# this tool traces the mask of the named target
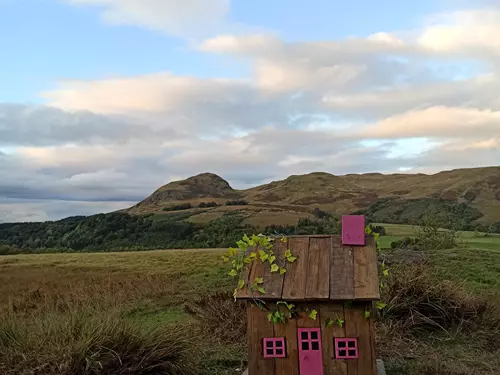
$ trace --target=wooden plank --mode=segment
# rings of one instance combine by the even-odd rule
[[[332,239],[331,238],[310,238],[308,260],[308,266],[306,286],[306,299],[321,300],[328,300],[329,296],[330,270],[330,251],[332,244]]]
[[[286,324],[278,324],[274,325],[274,331],[275,337],[285,337],[287,358],[275,358],[275,375],[299,375],[298,343],[297,336],[297,321],[294,319],[289,319]]]
[[[348,367],[348,375],[376,375],[376,359],[373,355],[371,342],[370,329],[370,321],[373,317],[367,320],[364,317],[365,308],[369,310],[371,308],[364,303],[352,305],[354,306],[350,309],[345,308],[346,320],[346,337],[353,337],[358,338],[358,348],[359,358],[357,359],[347,361]]]
[[[369,300],[380,299],[379,282],[377,264],[376,246],[373,237],[367,237],[367,246],[358,247],[354,247],[354,298],[361,300]]]
[[[274,337],[274,332],[272,323],[268,322],[267,318],[267,314],[265,311],[261,311],[258,307],[248,304],[247,312],[248,320],[248,357],[249,375],[275,375],[275,359],[271,358],[264,359],[262,348],[262,339]]]
[[[327,328],[326,325],[328,319],[336,320],[336,319],[340,318],[345,320],[344,308],[343,304],[322,304],[320,307],[320,313],[322,332],[323,359],[324,367],[324,375],[348,375],[348,371],[347,362],[344,360],[338,360],[334,358],[334,338],[341,338],[345,337],[345,324],[341,327],[336,324]]]
[[[236,297],[238,299],[247,299],[252,298],[252,294],[249,287],[249,281],[251,277],[253,270],[252,271],[255,262],[252,262],[245,270],[242,275],[242,279],[245,281],[245,285],[243,289],[239,289],[237,292]]]
[[[298,238],[292,238],[288,240],[289,248],[294,256],[297,257],[296,262],[287,264],[287,271],[285,275],[282,297],[285,300],[303,300],[305,297],[306,287],[309,241],[309,237],[300,237]]]
[[[370,339],[371,355],[372,367],[372,371],[373,375],[378,374],[376,359],[376,338],[375,325],[374,323],[376,315],[376,309],[373,302],[371,302],[369,307],[371,307],[372,311],[372,316],[373,318],[369,320],[369,333]]]
[[[263,274],[264,282],[263,287],[267,293],[258,297],[261,299],[266,300],[270,299],[275,300],[281,298],[283,289],[284,275],[280,275],[280,272],[271,273],[271,267],[268,262],[264,264],[264,276]],[[279,260],[283,261],[285,253],[288,247],[288,244],[283,242],[279,239],[274,239],[274,245],[272,250],[277,259],[276,264],[279,266],[283,265]],[[289,263],[284,262],[285,268],[289,268]]]
[[[354,262],[353,251],[351,247],[345,247],[342,245],[340,237],[332,237],[332,245],[330,251],[330,297],[331,300],[349,300],[354,299],[355,294],[354,291]]]
[[[297,328],[321,328],[321,322],[320,309],[319,305],[312,304],[308,303],[302,303],[297,306],[298,315],[297,318]],[[313,309],[317,311],[316,321],[309,317],[309,316]]]

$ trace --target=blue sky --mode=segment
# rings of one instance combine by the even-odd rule
[[[164,183],[206,171],[218,173],[239,189],[297,174],[324,171],[336,174],[374,172],[392,173],[401,171],[431,173],[445,169],[499,164],[500,153],[500,42],[491,36],[500,34],[500,6],[496,0],[350,1],[178,0],[0,0],[0,221],[57,219],[63,216],[108,211],[135,203]]]
[[[147,74],[165,70],[181,75],[194,75],[202,77],[243,77],[248,71],[248,67],[232,64],[223,58],[194,51],[187,46],[184,38],[139,27],[126,25],[112,26],[103,23],[100,17],[100,7],[86,6],[72,6],[56,0],[6,0],[0,8],[0,44],[8,47],[5,53],[6,59],[2,59],[0,77],[0,100],[8,102],[41,102],[39,92],[52,87],[56,81],[70,79],[89,80],[112,76],[123,76]],[[348,1],[314,0],[306,2],[297,0],[265,0],[243,1],[234,1],[229,17],[233,22],[244,25],[258,25],[259,29],[273,31],[286,40],[299,41],[340,39],[350,36],[366,36],[379,31],[404,30],[417,27],[426,15],[450,10],[450,3],[445,1],[427,0],[411,3],[393,0],[375,1],[364,0]]]

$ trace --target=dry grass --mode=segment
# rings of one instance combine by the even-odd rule
[[[245,342],[247,331],[246,303],[241,301],[234,303],[232,292],[219,292],[201,298],[185,306],[185,311],[203,323],[202,326],[205,333],[223,342]]]
[[[377,324],[377,352],[387,360],[394,373],[411,374],[442,374],[459,375],[496,374],[500,365],[500,310],[498,301],[492,297],[475,295],[468,291],[464,286],[455,282],[438,280],[427,266],[407,266],[394,270],[383,292],[383,300],[388,304]]]

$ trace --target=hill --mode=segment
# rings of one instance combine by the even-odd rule
[[[411,223],[417,220],[428,210],[444,214],[459,215],[462,229],[473,229],[478,226],[485,227],[500,221],[500,167],[459,169],[430,175],[422,174],[382,174],[378,173],[354,174],[339,176],[318,172],[305,175],[294,175],[282,180],[244,190],[235,190],[223,179],[215,174],[207,173],[192,177],[185,180],[172,182],[160,188],[147,198],[125,212],[133,214],[159,214],[177,205],[193,213],[189,220],[198,223],[205,223],[222,216],[227,211],[239,211],[245,218],[246,223],[258,226],[273,224],[289,224],[304,216],[309,217],[314,208],[338,215],[356,212],[366,214],[376,222]],[[243,200],[249,203],[241,206],[223,205],[227,200]],[[201,202],[216,202],[219,207],[198,208]]]

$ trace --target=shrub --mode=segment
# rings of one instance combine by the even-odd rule
[[[450,332],[456,330],[464,332],[472,332],[485,329],[490,331],[492,335],[496,336],[500,335],[500,311],[497,305],[488,298],[474,295],[466,290],[462,286],[450,281],[438,281],[430,275],[428,266],[404,266],[394,272],[387,281],[383,289],[382,300],[388,304],[382,315],[383,320],[398,324],[399,329],[403,332],[416,335],[442,331]],[[497,339],[497,345],[500,345],[500,340]]]
[[[232,292],[219,292],[201,298],[185,306],[185,311],[200,321],[202,325],[202,329],[207,333],[224,342],[240,342],[246,338],[247,330],[247,323],[246,304],[243,302],[234,302],[234,300]]]
[[[190,340],[183,327],[172,327],[167,330],[156,328],[147,329],[126,321],[118,315],[95,314],[76,312],[67,315],[51,314],[36,318],[23,325],[13,314],[3,316],[0,320],[0,373],[4,375],[38,374],[42,375],[89,375],[112,374],[135,375],[163,374],[168,375],[191,375],[195,373],[195,362],[188,354]]]
[[[247,201],[242,199],[243,200],[238,200],[226,201],[225,204],[227,206],[235,206],[248,205],[248,203]]]
[[[199,203],[198,207],[201,208],[205,208],[216,207],[219,205],[215,202],[203,202]]]
[[[173,205],[173,206],[165,207],[161,210],[165,211],[175,211],[184,210],[192,208],[192,205],[189,203],[182,203],[184,204]]]
[[[452,220],[442,220],[438,217],[430,214],[425,214],[419,224],[415,229],[416,234],[416,238],[418,241],[418,245],[421,250],[436,250],[453,248],[458,246],[458,241],[459,237],[457,231],[453,229],[441,229],[444,228],[448,228],[452,227]]]

